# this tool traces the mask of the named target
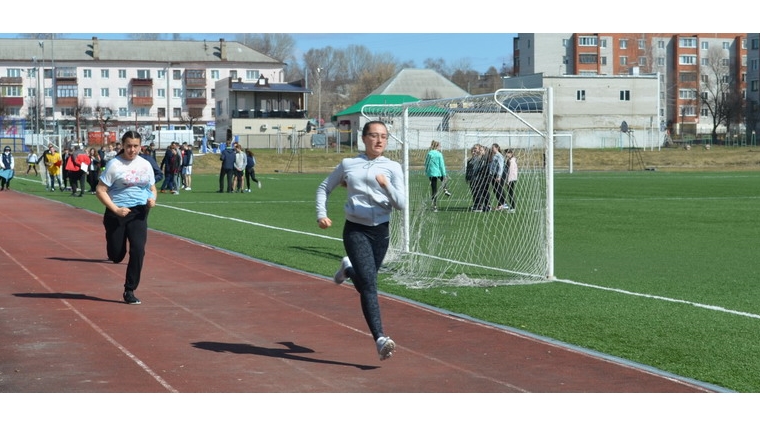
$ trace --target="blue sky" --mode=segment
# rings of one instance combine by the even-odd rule
[[[434,59],[443,58],[447,65],[454,65],[465,59],[475,71],[485,73],[491,65],[499,70],[503,63],[512,64],[512,41],[516,34],[498,33],[290,33],[296,41],[296,56],[300,59],[301,54],[312,48],[323,48],[329,46],[342,49],[352,45],[362,45],[375,54],[389,53],[402,62],[413,61],[417,67],[424,68],[424,60],[430,58]],[[90,39],[94,36],[104,39],[128,39],[125,33],[64,33],[66,38],[75,38]],[[182,33],[196,40],[218,40],[222,38],[233,41],[236,33]],[[5,33],[1,37],[15,37],[13,33]]]

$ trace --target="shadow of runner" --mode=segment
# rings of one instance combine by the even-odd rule
[[[87,300],[105,302],[112,302],[116,303],[123,304],[123,300],[115,300],[103,299],[98,297],[90,296],[85,294],[63,293],[15,293],[11,295],[18,297],[31,298],[41,298],[60,299],[83,300]]]
[[[324,360],[300,356],[297,354],[314,353],[314,350],[294,344],[293,342],[277,342],[288,348],[270,348],[260,347],[248,344],[243,344],[212,342],[197,342],[192,344],[196,348],[217,352],[226,352],[240,354],[253,354],[262,356],[275,357],[292,360],[356,367],[361,370],[368,370],[377,369],[379,366],[371,366]]]

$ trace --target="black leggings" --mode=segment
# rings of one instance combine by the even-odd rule
[[[127,253],[127,242],[129,246],[129,259],[127,267],[124,286],[125,290],[136,290],[140,282],[147,238],[147,218],[149,210],[146,205],[131,207],[130,212],[126,217],[120,217],[108,210],[104,213],[103,222],[106,234],[106,246],[108,259],[115,263],[120,263],[125,257]]]
[[[256,179],[255,172],[254,168],[249,168],[245,170],[246,188],[250,190],[250,184],[252,180],[257,183],[260,182]]]
[[[353,266],[346,270],[347,276],[352,279],[355,289],[360,293],[360,301],[363,314],[374,340],[384,335],[377,293],[377,274],[381,266],[389,245],[389,223],[385,223],[374,226],[368,226],[346,221],[343,230],[343,241],[345,250]]]

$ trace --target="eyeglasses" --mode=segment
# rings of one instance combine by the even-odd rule
[[[383,140],[387,140],[388,138],[388,134],[372,133],[367,133],[366,136],[373,138],[379,138]]]

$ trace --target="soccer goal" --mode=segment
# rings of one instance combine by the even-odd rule
[[[362,115],[368,120],[380,120],[386,123],[390,134],[386,156],[400,162],[404,168],[408,201],[406,211],[394,214],[391,224],[391,244],[382,272],[390,273],[394,281],[410,287],[427,287],[439,285],[470,286],[490,286],[544,282],[553,278],[553,196],[552,105],[551,88],[518,90],[506,89],[487,95],[390,105],[364,105]],[[466,166],[472,147],[479,143],[489,150],[493,144],[498,144],[502,152],[512,148],[518,164],[519,176],[515,187],[515,211],[495,209],[497,203],[493,191],[489,188],[491,210],[480,212],[473,208],[473,192],[465,176]],[[436,210],[432,209],[431,184],[424,171],[425,157],[433,140],[439,141],[446,163],[448,179],[445,185],[451,195],[444,195],[440,184]]]

